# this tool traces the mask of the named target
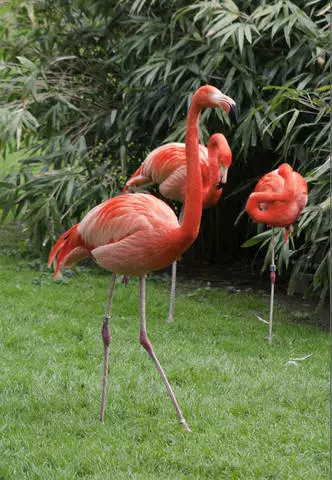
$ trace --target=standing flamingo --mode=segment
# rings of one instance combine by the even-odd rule
[[[109,348],[111,335],[109,325],[111,304],[114,290],[116,274],[133,275],[140,277],[140,342],[152,359],[163,380],[180,422],[186,431],[190,431],[165,374],[155,354],[151,343],[147,335],[145,309],[145,277],[148,272],[166,267],[182,254],[194,241],[198,234],[202,210],[202,185],[198,149],[198,121],[201,110],[207,107],[221,107],[229,111],[235,103],[214,87],[207,85],[198,89],[194,94],[187,119],[186,143],[187,176],[183,222],[179,223],[173,210],[162,201],[151,195],[142,193],[121,195],[108,200],[92,209],[83,219],[80,224],[76,224],[58,239],[49,256],[49,267],[56,258],[55,279],[62,268],[70,266],[75,262],[88,256],[93,258],[98,265],[113,272],[102,332],[104,347],[104,368],[100,420],[104,421]]]
[[[268,343],[272,344],[272,326],[273,318],[274,286],[276,277],[276,273],[274,239],[274,226],[285,227],[285,243],[287,240],[292,224],[297,220],[306,204],[308,199],[308,189],[307,184],[304,179],[299,173],[295,172],[289,164],[282,164],[279,168],[265,175],[259,180],[253,193],[250,195],[246,205],[246,210],[252,219],[258,223],[264,223],[272,226],[272,234],[271,245],[272,259],[270,267],[271,288],[270,305],[269,326]]]
[[[185,199],[185,189],[187,172],[185,147],[185,143],[169,143],[155,149],[150,153],[137,170],[126,183],[123,192],[137,187],[141,187],[145,188],[154,184],[158,184],[160,193],[165,197],[171,200],[176,200],[183,203]],[[203,145],[199,143],[199,158],[201,167],[202,185],[202,193],[203,209],[209,208],[216,205],[222,193],[222,184],[226,184],[227,178],[228,170],[232,162],[232,152],[224,135],[217,133],[210,137],[207,148]],[[169,322],[173,322],[173,314],[175,297],[176,275],[177,262],[175,260],[172,265],[172,272],[171,289],[169,313]],[[179,219],[182,220],[183,205]]]

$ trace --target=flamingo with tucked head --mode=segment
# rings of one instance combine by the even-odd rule
[[[258,223],[264,223],[268,225],[283,227],[287,229],[296,221],[306,204],[308,199],[308,189],[307,184],[304,179],[298,172],[294,171],[290,165],[285,163],[275,170],[263,176],[256,185],[254,192],[250,195],[246,205],[246,210],[252,219]],[[288,237],[288,231],[286,231],[285,242]]]
[[[281,165],[277,169],[268,173],[261,178],[257,184],[254,191],[249,197],[246,206],[246,211],[253,220],[258,223],[264,223],[272,227],[272,241],[271,245],[272,257],[272,261],[270,267],[271,289],[270,305],[269,328],[268,342],[272,343],[273,302],[274,304],[274,287],[276,276],[276,269],[274,257],[274,226],[285,227],[285,243],[287,240],[293,224],[297,220],[306,204],[308,199],[308,189],[307,184],[304,179],[298,172],[294,171],[290,165],[286,163]]]
[[[145,277],[148,272],[166,267],[181,255],[194,241],[198,234],[202,210],[202,183],[199,158],[198,139],[198,119],[203,108],[223,107],[226,103],[230,110],[229,98],[222,94],[217,88],[207,85],[198,89],[193,96],[187,119],[186,140],[186,154],[187,170],[184,209],[182,223],[179,223],[173,210],[165,203],[152,195],[140,193],[119,195],[106,201],[92,209],[79,224],[75,225],[58,239],[49,256],[49,266],[56,260],[55,279],[61,269],[70,266],[75,262],[86,257],[91,257],[100,266],[113,272],[102,332],[104,347],[104,367],[100,421],[104,421],[109,348],[111,335],[109,326],[111,302],[113,297],[116,274],[133,275],[140,277],[140,342],[152,359],[163,380],[179,419],[186,431],[190,431],[174,394],[147,335],[145,309]]]
[[[126,183],[123,192],[130,191],[135,191],[136,188],[146,188],[151,185],[157,184],[160,192],[164,197],[173,200],[179,201],[183,203],[185,199],[185,190],[187,170],[186,162],[185,143],[169,143],[155,149],[150,153],[137,170]],[[202,185],[202,193],[203,209],[209,208],[216,205],[222,193],[222,185],[227,182],[227,178],[228,170],[232,162],[232,152],[224,135],[217,133],[210,137],[207,147],[199,143],[199,158],[201,167]],[[176,271],[177,263],[175,260],[172,265],[172,276],[169,315],[169,322],[173,321],[176,281]],[[230,98],[229,103],[233,102],[233,106],[231,111],[235,111],[235,104]],[[179,217],[181,222],[183,206]],[[237,118],[235,113],[232,118]]]

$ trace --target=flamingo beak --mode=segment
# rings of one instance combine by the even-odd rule
[[[220,179],[217,185],[217,189],[221,189],[223,184],[225,184],[227,183],[228,169],[228,168],[221,166],[220,169]]]
[[[230,107],[229,116],[231,123],[236,124],[238,123],[238,112],[236,104],[232,104]]]
[[[220,93],[211,93],[210,96],[215,103],[225,110],[228,114],[230,118],[231,123],[235,123],[234,124],[238,123],[238,112],[236,104],[232,98],[219,92]]]

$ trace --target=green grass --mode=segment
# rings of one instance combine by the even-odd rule
[[[175,324],[166,323],[168,304],[168,283],[151,279],[147,283],[147,326],[150,337],[193,433],[187,435],[178,424],[175,412],[149,357],[139,344],[138,281],[132,278],[127,288],[117,283],[113,310],[108,393],[105,425],[98,422],[102,371],[102,346],[100,331],[111,276],[96,269],[82,270],[58,283],[52,281],[50,273],[39,271],[38,261],[2,255],[0,259],[0,344],[1,357],[0,380],[0,479],[138,479],[328,479],[328,427],[329,339],[327,333],[314,327],[291,322],[300,316],[282,309],[276,312],[274,344],[269,347],[264,339],[267,326],[257,321],[255,314],[267,317],[268,299],[246,293],[231,293],[221,290],[200,289],[193,292],[186,287],[177,298]],[[310,353],[312,357],[287,366],[289,358],[303,356]]]

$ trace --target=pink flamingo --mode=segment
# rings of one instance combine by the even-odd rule
[[[169,143],[155,149],[150,153],[137,170],[126,183],[123,192],[140,187],[145,188],[151,185],[155,184],[159,185],[159,191],[166,198],[184,203],[185,197],[185,190],[187,170],[186,161],[185,144],[181,143]],[[217,133],[210,137],[207,148],[203,145],[199,143],[199,157],[201,168],[203,209],[209,208],[216,205],[222,193],[222,184],[227,183],[227,178],[228,170],[232,162],[232,152],[224,135]],[[169,322],[173,321],[176,281],[176,273],[177,263],[175,260],[172,265],[172,275],[169,314]],[[182,216],[183,206],[178,220],[181,222]]]
[[[179,419],[186,431],[190,431],[166,376],[155,354],[151,343],[147,335],[145,309],[145,277],[148,272],[166,267],[182,254],[194,241],[198,234],[202,210],[202,185],[198,149],[198,121],[201,110],[207,107],[221,107],[229,111],[233,106],[234,102],[214,87],[207,85],[198,89],[194,94],[187,118],[186,143],[187,177],[183,220],[180,225],[175,214],[169,206],[152,195],[140,193],[120,195],[104,202],[91,210],[79,224],[75,225],[61,236],[53,247],[49,257],[49,267],[56,258],[56,267],[54,276],[56,279],[62,267],[67,267],[88,256],[94,259],[98,265],[113,272],[102,332],[104,347],[104,368],[100,420],[104,422],[109,347],[111,335],[109,325],[111,304],[114,290],[116,274],[133,275],[140,277],[140,342],[152,359],[161,376]]]
[[[306,204],[308,199],[308,189],[307,184],[302,176],[298,173],[294,171],[290,165],[285,163],[275,170],[263,176],[256,185],[254,192],[250,195],[246,205],[246,210],[252,219],[258,223],[264,223],[272,226],[271,252],[272,258],[270,267],[271,289],[268,343],[272,343],[273,304],[274,302],[274,286],[276,277],[276,273],[274,239],[274,226],[285,227],[285,243],[287,240],[293,223],[297,220]]]

